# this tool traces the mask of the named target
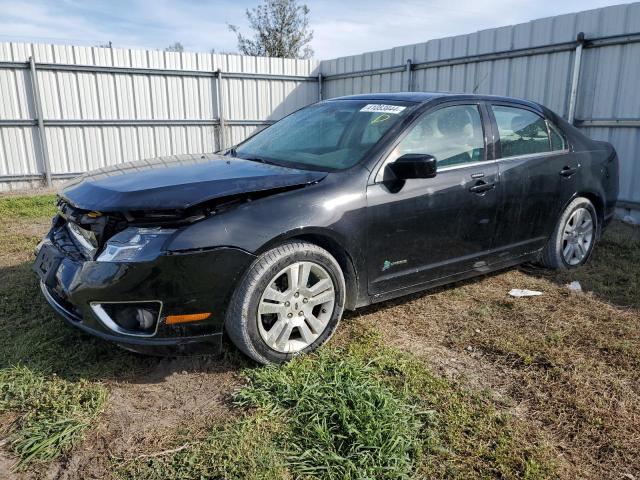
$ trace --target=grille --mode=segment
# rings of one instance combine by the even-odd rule
[[[84,253],[72,239],[66,227],[66,221],[62,220],[63,221],[58,221],[52,230],[51,239],[54,245],[69,258],[75,261],[79,261],[86,260],[86,256]]]

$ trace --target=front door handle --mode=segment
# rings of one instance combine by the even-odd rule
[[[475,185],[469,188],[469,191],[473,193],[480,194],[486,192],[495,188],[495,183],[489,183],[482,180],[477,181]]]
[[[576,173],[578,169],[574,167],[566,166],[565,165],[559,173],[561,176],[566,177],[570,177]]]

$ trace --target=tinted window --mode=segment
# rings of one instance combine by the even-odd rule
[[[435,157],[440,168],[465,163],[484,160],[484,138],[481,117],[477,106],[459,105],[444,108],[425,114],[410,131],[398,146],[394,159],[409,153],[416,153],[429,154]]]
[[[512,107],[494,105],[492,107],[496,120],[499,132],[502,157],[509,157],[546,152],[550,151],[550,147],[549,136],[545,120],[540,116],[528,110]]]
[[[554,125],[548,122],[550,132],[551,140],[551,147],[553,151],[560,150],[564,150],[566,147],[565,141],[563,136],[559,129]]]
[[[347,100],[319,103],[295,112],[240,144],[235,150],[237,157],[258,158],[278,164],[301,167],[308,166],[321,169],[345,169],[358,163],[392,126],[396,124],[414,108],[415,104],[404,102]]]

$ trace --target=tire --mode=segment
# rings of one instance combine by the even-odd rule
[[[567,206],[560,217],[554,231],[541,255],[541,262],[544,267],[551,269],[558,270],[575,268],[584,264],[590,256],[595,245],[599,226],[597,213],[591,201],[583,197],[578,197]],[[579,233],[590,231],[590,236]],[[572,251],[569,245],[573,245],[573,255],[569,255]],[[579,216],[584,220],[578,220]],[[580,225],[575,224],[580,221]],[[585,227],[590,224],[590,228]]]
[[[346,292],[344,275],[337,261],[324,249],[314,244],[293,240],[265,252],[255,260],[244,275],[233,295],[225,319],[225,330],[238,349],[257,362],[264,364],[282,363],[297,355],[313,351],[328,340],[334,332],[343,314]],[[305,274],[308,281],[303,285]]]

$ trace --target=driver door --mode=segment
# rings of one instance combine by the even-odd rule
[[[367,257],[370,295],[378,295],[428,283],[470,270],[483,268],[494,238],[499,197],[497,166],[487,152],[489,122],[487,113],[481,103],[447,104],[426,112],[411,126],[387,158],[372,184],[367,189],[368,242]],[[437,175],[433,178],[420,178],[397,181],[385,165],[408,153],[430,154],[437,159]]]

